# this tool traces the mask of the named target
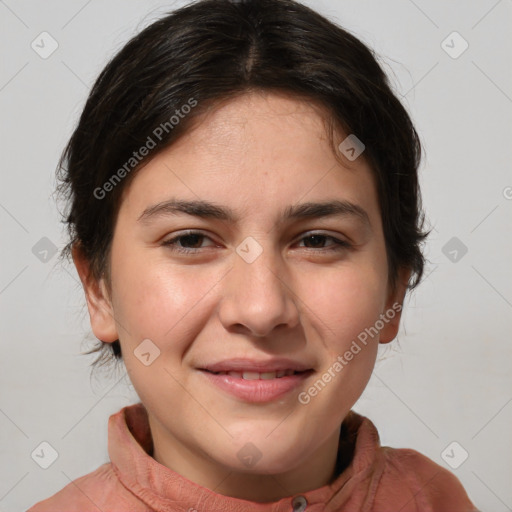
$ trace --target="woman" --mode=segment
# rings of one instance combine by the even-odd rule
[[[142,402],[122,409],[109,420],[109,462],[31,508],[30,512],[55,510],[304,511],[476,511],[457,477],[416,451],[381,447],[375,425],[351,409],[371,377],[379,343],[389,343],[396,337],[405,293],[419,283],[424,268],[420,245],[424,237],[417,172],[421,152],[418,138],[409,116],[392,92],[371,51],[353,36],[301,4],[289,0],[203,1],[188,5],[152,24],[129,42],[106,67],[95,84],[62,159],[61,190],[68,197],[70,242],[64,253],[72,255],[84,288],[93,332],[100,342],[98,363],[109,355],[122,361]]]

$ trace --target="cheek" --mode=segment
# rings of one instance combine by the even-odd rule
[[[193,340],[197,338],[212,312],[214,296],[222,288],[222,279],[226,272],[225,267],[213,265],[200,271],[197,265],[172,264],[163,251],[159,255],[155,249],[154,254],[150,259],[148,251],[132,252],[129,258],[118,258],[115,270],[112,274],[115,293],[114,298],[114,307],[121,343],[128,357],[133,358],[133,350],[145,339],[151,339],[162,352],[173,358],[180,359]]]
[[[186,345],[195,334],[190,330],[201,323],[194,321],[204,308],[203,304],[207,302],[206,296],[208,292],[220,280],[214,271],[204,272],[198,275],[197,267],[173,265],[164,256],[158,255],[151,259],[141,251],[139,257],[135,251],[127,258],[118,258],[112,277],[115,292],[114,297],[114,309],[122,342],[133,349],[144,339],[149,338],[162,350],[168,351],[170,342],[173,351],[178,352],[185,349]]]
[[[309,314],[312,324],[312,332],[317,331],[314,335],[319,337],[322,349],[317,352],[322,355],[321,366],[318,378],[306,392],[304,399],[314,403],[314,408],[310,409],[333,427],[339,419],[339,415],[332,415],[333,407],[340,415],[345,414],[350,406],[356,402],[364,390],[370,378],[375,364],[378,348],[378,339],[372,329],[382,311],[382,304],[385,288],[382,275],[369,268],[364,272],[333,272],[329,279],[325,280],[323,285],[314,285],[308,297],[308,304],[313,306],[314,314]]]
[[[325,334],[325,340],[330,339],[329,350],[343,350],[346,345],[350,345],[352,340],[357,339],[358,335],[377,321],[381,312],[386,290],[385,281],[386,275],[382,276],[377,269],[370,266],[358,271],[350,269],[334,271],[328,275],[322,276],[322,282],[315,283],[308,279],[308,285],[301,294],[307,297],[307,304],[316,312],[316,316],[321,320],[322,330]],[[307,288],[308,294],[304,295]]]
[[[169,364],[180,360],[197,333],[192,330],[201,324],[197,319],[200,309],[200,300],[204,293],[204,288],[190,278],[189,273],[175,269],[169,270],[169,266],[147,261],[137,262],[135,258],[129,261],[125,260],[117,266],[117,276],[112,276],[116,286],[114,307],[123,354],[123,360],[131,380],[141,399],[146,403],[151,403],[155,389],[160,389],[163,383],[178,393],[179,387],[174,388],[174,381],[164,370]],[[148,367],[141,363],[139,347],[143,341],[149,339],[153,343],[147,345],[151,358],[155,357]]]

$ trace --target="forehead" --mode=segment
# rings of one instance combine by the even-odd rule
[[[281,93],[265,91],[256,91],[243,94],[231,99],[227,99],[212,106],[190,134],[197,141],[201,140],[206,144],[217,144],[226,148],[242,143],[250,142],[252,138],[247,135],[258,135],[253,140],[254,144],[269,137],[269,130],[278,129],[287,129],[282,135],[287,138],[300,136],[302,134],[314,135],[318,138],[326,139],[325,122],[327,110],[315,102]],[[265,127],[266,131],[261,131],[261,127]]]
[[[282,95],[251,93],[222,103],[202,117],[185,135],[169,147],[159,153],[146,165],[139,170],[126,191],[121,209],[137,210],[139,214],[151,204],[178,197],[194,200],[209,200],[216,203],[228,204],[241,215],[259,215],[266,211],[283,210],[288,204],[336,197],[371,208],[377,203],[371,170],[363,157],[351,162],[334,153],[326,128],[326,121],[321,108],[317,105]],[[342,141],[345,135],[335,132],[334,137]]]

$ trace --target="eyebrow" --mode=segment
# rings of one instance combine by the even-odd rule
[[[235,223],[239,221],[239,217],[228,207],[201,200],[185,200],[171,199],[146,208],[143,213],[139,216],[138,221],[145,223],[157,218],[175,215],[185,214],[207,219],[215,219]],[[333,200],[324,202],[309,202],[288,206],[284,211],[281,217],[281,222],[292,220],[338,216],[357,218],[370,227],[369,215],[361,206],[344,200]]]

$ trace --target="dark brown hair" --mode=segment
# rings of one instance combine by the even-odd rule
[[[57,173],[59,191],[65,198],[68,209],[64,215],[70,239],[60,257],[70,257],[72,246],[78,247],[89,262],[94,279],[104,279],[110,293],[110,250],[115,222],[122,198],[122,194],[139,168],[189,130],[196,119],[217,104],[251,91],[279,92],[322,106],[332,124],[347,134],[355,134],[365,145],[364,155],[374,171],[388,257],[390,283],[395,285],[400,267],[413,271],[408,287],[413,288],[421,279],[424,263],[420,245],[425,237],[417,172],[421,156],[420,140],[408,114],[393,92],[371,49],[345,30],[304,5],[291,0],[199,0],[177,10],[153,23],[129,41],[107,65],[96,80],[76,127],[62,155]],[[92,352],[101,352],[94,364],[110,360],[109,350],[118,361],[122,357],[118,339],[113,343],[100,343]],[[142,158],[138,149],[150,145],[149,138],[158,146]]]

